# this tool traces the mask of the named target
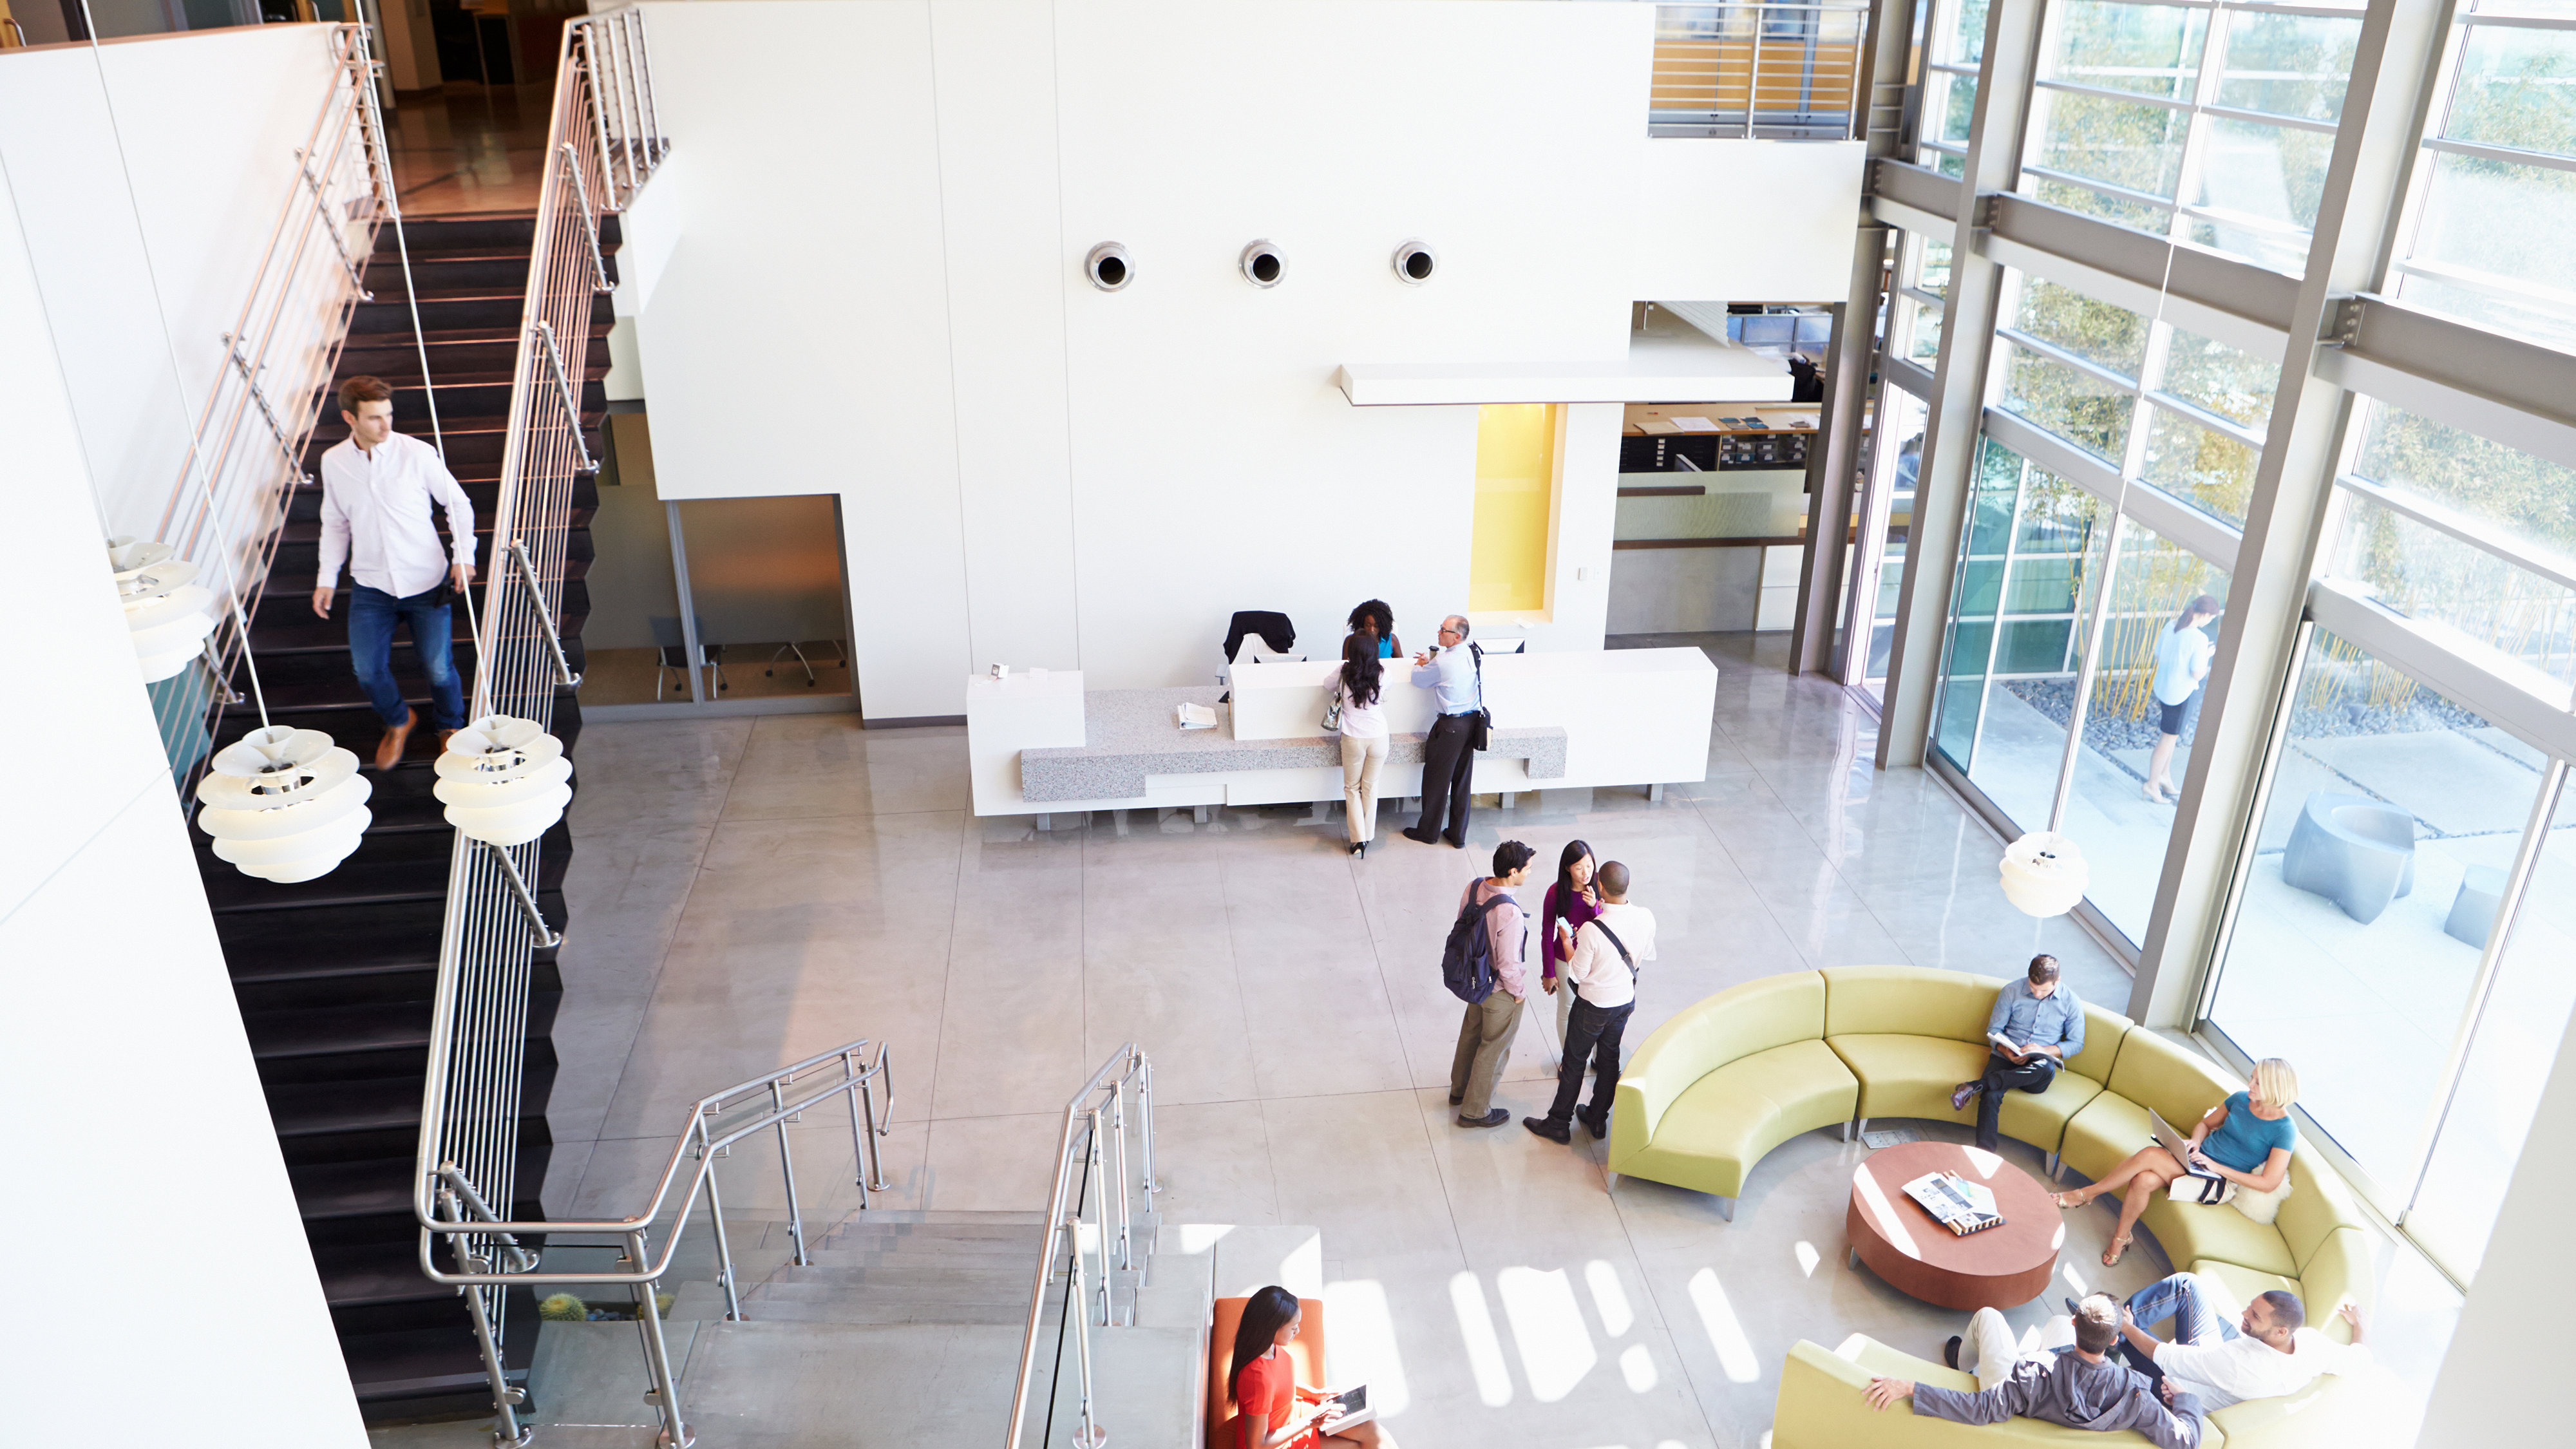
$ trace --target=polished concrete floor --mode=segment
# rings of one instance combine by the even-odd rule
[[[2123,968],[2065,919],[2033,923],[2001,897],[1996,840],[1921,772],[1872,769],[1874,719],[1835,686],[1778,672],[1779,636],[1693,636],[1713,653],[1722,668],[1708,778],[1651,803],[1635,791],[1550,791],[1476,814],[1469,853],[1392,839],[1362,862],[1342,852],[1338,811],[1225,811],[1208,824],[1138,811],[1039,834],[1024,821],[970,816],[962,730],[862,731],[848,715],[598,725],[584,732],[553,1126],[552,1215],[637,1210],[700,1094],[863,1036],[893,1044],[895,1206],[937,1209],[1040,1209],[1063,1098],[1125,1040],[1141,1042],[1157,1066],[1165,1223],[1309,1224],[1321,1230],[1339,1376],[1372,1379],[1403,1445],[1657,1449],[1760,1444],[1788,1345],[1864,1332],[1930,1357],[1957,1322],[1844,1265],[1842,1219],[1854,1147],[1811,1133],[1768,1158],[1728,1224],[1707,1197],[1625,1178],[1606,1191],[1599,1144],[1554,1147],[1520,1130],[1460,1131],[1443,1099],[1459,1009],[1438,982],[1439,943],[1460,889],[1499,839],[1525,838],[1549,861],[1570,837],[1627,864],[1661,928],[1632,1043],[1677,1007],[1744,979],[1807,966],[1902,962],[2006,974],[2039,948],[2059,953],[2077,990],[2118,1009],[2129,987]],[[2383,1246],[2382,1357],[2419,1385],[2437,1362],[2457,1301]],[[794,1130],[804,1208],[832,1219],[855,1207],[847,1124],[827,1113]],[[2167,1270],[2150,1243],[2111,1271],[2094,1261],[2112,1225],[2108,1206],[2073,1215],[2060,1282],[2130,1291]],[[1543,1104],[1553,1022],[1526,1021],[1499,1101],[1521,1113]],[[772,1155],[743,1150],[725,1171],[728,1208],[755,1212],[784,1202]]]

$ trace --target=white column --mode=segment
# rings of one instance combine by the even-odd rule
[[[2565,1354],[2556,1328],[2565,1316],[2560,1306],[2576,1295],[2576,1255],[2567,1251],[2565,1226],[2569,1203],[2576,1202],[2576,1156],[2566,1149],[2576,1138],[2576,1019],[2571,1021],[2501,1206],[2478,1274],[2468,1294],[2428,1403],[2420,1445],[2423,1449],[2551,1442],[2565,1436],[2565,1413],[2551,1387],[2565,1371]]]
[[[0,719],[0,754],[54,765],[15,773],[0,842],[0,1097],[14,1105],[0,1235],[27,1316],[7,1348],[10,1383],[9,1443],[64,1444],[106,1438],[135,1444],[364,1446],[366,1439],[243,1029],[183,818],[105,562],[86,459],[11,193],[0,178],[0,423],[11,475],[10,566],[0,572],[0,611],[43,625],[26,636],[39,686]]]

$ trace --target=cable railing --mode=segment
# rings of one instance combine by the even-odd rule
[[[505,715],[552,730],[559,692],[579,684],[557,631],[576,483],[597,467],[584,434],[582,363],[589,349],[596,296],[611,289],[600,238],[601,218],[629,204],[668,151],[655,126],[643,14],[630,8],[568,21],[562,35],[513,381],[490,556],[467,600],[474,639],[473,719]],[[458,832],[451,856],[420,1130],[415,1207],[424,1225],[425,1269],[436,1196],[445,1184],[480,1189],[457,1197],[481,1219],[509,1222],[515,1197],[530,982],[536,952],[561,943],[538,898],[542,837],[505,848]],[[497,1285],[468,1292],[479,1323],[497,1336],[502,1322]],[[497,1238],[477,1233],[460,1238],[459,1257],[491,1263]],[[561,1231],[561,1225],[519,1224],[509,1231]],[[499,1282],[469,1274],[439,1281]]]
[[[473,1177],[452,1160],[432,1157],[426,1132],[415,1165],[414,1211],[420,1226],[419,1263],[434,1282],[456,1286],[467,1304],[493,1390],[497,1444],[519,1444],[528,1438],[515,1413],[526,1394],[508,1383],[501,1356],[496,1298],[507,1289],[547,1286],[626,1286],[632,1293],[648,1375],[647,1395],[662,1423],[661,1445],[685,1449],[691,1442],[664,1333],[658,1294],[702,1193],[707,1204],[718,1284],[724,1289],[729,1322],[745,1319],[714,1165],[735,1145],[766,1131],[776,1135],[796,1265],[811,1265],[787,1127],[807,1111],[844,1097],[850,1110],[855,1174],[862,1211],[870,1206],[869,1192],[887,1190],[879,1144],[891,1127],[892,1084],[888,1046],[861,1039],[703,1097],[693,1106],[650,1197],[636,1214],[614,1219],[514,1221],[491,1205]],[[568,1237],[608,1237],[629,1271],[547,1271],[521,1237],[542,1235],[551,1249]],[[649,1239],[686,1170],[687,1178],[655,1256]],[[839,1072],[797,1094],[791,1087],[837,1066]],[[440,1240],[449,1245],[453,1269],[439,1266]]]
[[[1648,130],[1652,136],[1816,140],[1854,139],[1862,123],[1860,88],[1868,14],[1866,5],[1806,2],[1658,6]]]
[[[340,24],[329,27],[335,65],[305,142],[296,152],[297,177],[274,223],[236,322],[220,339],[224,352],[156,529],[151,535],[197,566],[196,582],[214,593],[216,620],[199,656],[181,672],[147,687],[182,801],[209,757],[220,712],[241,699],[230,684],[249,647],[248,622],[256,611],[296,486],[310,481],[302,461],[318,413],[313,401],[331,379],[358,303],[370,300],[363,272],[382,226],[402,224],[374,82],[378,71],[365,25]]]
[[[1005,1449],[1051,1445],[1058,1390],[1071,1389],[1077,1398],[1071,1442],[1079,1449],[1099,1449],[1107,1434],[1097,1417],[1093,1391],[1093,1314],[1103,1330],[1118,1326],[1118,1274],[1139,1275],[1129,1288],[1126,1325],[1135,1326],[1135,1292],[1154,1245],[1139,1236],[1129,1192],[1129,1101],[1132,1096],[1142,1172],[1134,1181],[1150,1208],[1151,1195],[1162,1190],[1155,1175],[1151,1063],[1137,1045],[1129,1042],[1100,1067],[1066,1104],[1024,1338]],[[1034,1440],[1025,1437],[1052,1289],[1058,1287],[1056,1345],[1047,1404],[1047,1428]],[[1063,1353],[1069,1336],[1076,1356],[1073,1382],[1066,1383]]]

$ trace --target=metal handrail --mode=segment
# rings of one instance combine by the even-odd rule
[[[1047,1296],[1058,1249],[1055,1236],[1060,1230],[1072,1273],[1068,1312],[1077,1318],[1082,1422],[1075,1443],[1096,1448],[1106,1437],[1093,1414],[1090,1350],[1090,1304],[1083,1276],[1080,1213],[1070,1196],[1079,1185],[1103,1214],[1098,1288],[1103,1328],[1115,1323],[1106,1212],[1115,1204],[1117,1268],[1133,1271],[1136,1260],[1128,1191],[1125,1121],[1126,1094],[1132,1089],[1137,1095],[1143,1166],[1141,1185],[1148,1195],[1162,1191],[1154,1171],[1151,1063],[1136,1043],[1126,1043],[1067,1100],[1059,1140],[1055,1176],[1045,1217],[1046,1233],[1037,1264],[1014,1395],[1006,1449],[1021,1449]],[[1074,1173],[1075,1143],[1088,1130],[1080,1179]],[[1115,1163],[1103,1163],[1104,1131]],[[1114,1197],[1108,1190],[1104,1175],[1115,1179]],[[1134,1304],[1131,1297],[1129,1327],[1134,1325]]]
[[[224,350],[153,536],[200,565],[199,581],[219,594],[218,621],[196,666],[164,687],[163,738],[183,800],[208,759],[217,715],[238,700],[229,683],[249,647],[248,624],[262,597],[294,488],[308,479],[301,462],[318,415],[308,400],[333,376],[358,303],[370,299],[355,259],[371,255],[382,226],[402,222],[374,81],[382,67],[371,55],[367,26],[349,22],[328,27],[335,68],[303,145],[294,152],[298,171],[274,221],[234,324],[220,337]]]
[[[504,1444],[520,1440],[513,1408],[524,1396],[508,1384],[498,1353],[497,1314],[484,1292],[517,1287],[588,1285],[630,1287],[634,1293],[654,1399],[662,1415],[668,1445],[687,1445],[654,1289],[674,1264],[683,1230],[704,1191],[714,1240],[718,1281],[727,1293],[727,1321],[744,1319],[714,1165],[732,1146],[764,1130],[777,1135],[796,1265],[811,1265],[787,1126],[837,1096],[848,1100],[861,1211],[871,1207],[870,1192],[887,1190],[879,1141],[890,1132],[893,1098],[889,1044],[861,1039],[699,1098],[644,1208],[623,1218],[510,1220],[493,1211],[468,1175],[452,1162],[428,1163],[425,1136],[413,1194],[420,1269],[434,1282],[455,1287],[466,1300],[486,1359]],[[522,1234],[561,1237],[601,1235],[619,1238],[631,1272],[549,1271],[517,1239]],[[692,1155],[695,1159],[657,1261],[649,1251],[649,1237]],[[840,1075],[791,1101],[787,1089],[809,1072],[837,1062]],[[769,1108],[718,1133],[710,1123],[766,1094]],[[458,1270],[439,1268],[435,1250],[442,1235],[452,1243]],[[874,1089],[882,1081],[885,1094],[882,1113]],[[875,1059],[860,1064],[872,1044]],[[504,1254],[515,1266],[499,1266]]]
[[[644,14],[631,7],[567,20],[563,28],[516,355],[493,530],[494,549],[475,595],[472,715],[507,714],[553,728],[558,691],[578,684],[558,637],[575,487],[588,462],[578,370],[591,341],[595,300],[610,283],[595,239],[600,217],[629,205],[668,151],[647,106],[629,105],[624,96],[650,96]],[[561,941],[539,909],[541,839],[512,847],[488,846],[458,833],[451,851],[413,1190],[425,1273],[466,1293],[480,1331],[497,1343],[503,1285],[567,1282],[648,1284],[669,1267],[670,1245],[650,1273],[563,1275],[497,1271],[492,1250],[502,1234],[616,1233],[639,1271],[646,1263],[644,1227],[662,1207],[682,1152],[723,1148],[700,1121],[678,1148],[651,1205],[640,1219],[527,1223],[513,1221],[524,1048],[535,954]],[[671,1382],[647,1295],[646,1339],[657,1386]],[[867,1074],[846,1063],[845,1079],[799,1107],[851,1090],[883,1069],[883,1054]],[[441,1234],[455,1242],[460,1272],[441,1272],[431,1259],[431,1244]],[[511,1397],[496,1351],[489,1359],[496,1404],[507,1422]],[[660,1399],[672,1444],[687,1439],[674,1394]],[[833,1053],[758,1080],[783,1084]],[[548,339],[561,338],[572,354],[549,356]]]

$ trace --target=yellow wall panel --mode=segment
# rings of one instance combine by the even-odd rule
[[[1539,611],[1545,609],[1557,431],[1557,406],[1550,404],[1499,404],[1480,407],[1468,611]]]

